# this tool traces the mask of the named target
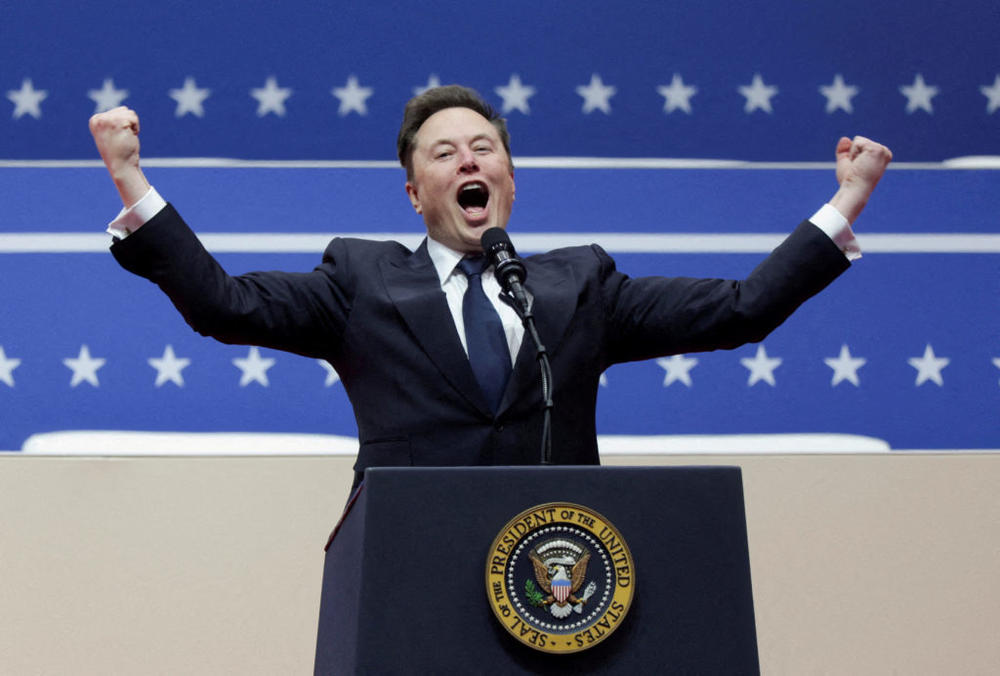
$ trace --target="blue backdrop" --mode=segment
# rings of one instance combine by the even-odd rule
[[[857,227],[866,257],[758,347],[610,369],[598,403],[599,432],[609,434],[833,432],[878,436],[897,448],[1000,448],[1000,221],[1000,174],[984,159],[963,170],[945,159],[1000,154],[1000,11],[991,2],[936,7],[843,1],[833,6],[779,0],[766,3],[432,3],[360,3],[166,2],[150,8],[104,1],[74,8],[55,2],[4,4],[0,35],[0,189],[0,449],[16,449],[32,433],[63,429],[224,430],[355,433],[353,417],[340,384],[315,361],[262,349],[257,379],[233,362],[252,356],[248,348],[222,346],[192,333],[157,289],[117,268],[101,231],[120,206],[86,129],[86,118],[102,107],[124,103],[140,112],[144,157],[182,159],[149,163],[148,177],[200,232],[215,237],[210,244],[229,271],[312,268],[328,235],[390,232],[418,241],[422,228],[404,196],[402,171],[391,166],[401,108],[414,89],[436,81],[469,83],[506,113],[514,139],[519,194],[510,234],[524,252],[584,239],[601,242],[628,273],[743,277],[779,234],[789,231],[835,191],[831,155],[839,135],[865,134],[890,145],[897,159]],[[645,168],[578,158],[731,158],[695,168],[663,162]],[[305,161],[293,164],[199,162],[204,157]]]
[[[678,2],[628,1],[612,3],[570,0],[491,2],[272,2],[268,0],[167,0],[157,3],[34,1],[4,1],[0,23],[0,82],[10,114],[0,116],[0,155],[9,158],[94,158],[92,145],[81,124],[100,104],[123,103],[141,112],[147,146],[158,156],[215,156],[248,158],[393,159],[395,133],[404,101],[433,78],[475,86],[501,109],[506,101],[517,155],[735,158],[751,160],[828,160],[837,136],[864,133],[887,143],[901,161],[927,161],[967,155],[1000,154],[997,108],[1000,104],[1000,8],[994,0],[964,0],[960,3],[843,1],[830,4],[795,0]],[[499,94],[517,76],[520,96]],[[46,94],[34,107],[36,95],[19,94],[20,108],[9,97],[21,91]],[[190,79],[189,95],[171,98]],[[755,96],[740,93],[759,78]],[[669,98],[657,89],[670,86],[679,78]]]

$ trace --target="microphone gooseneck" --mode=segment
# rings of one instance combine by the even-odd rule
[[[481,238],[481,243],[485,256],[494,267],[496,276],[503,290],[502,300],[515,310],[536,348],[536,358],[539,364],[542,389],[543,413],[543,425],[541,445],[541,465],[552,465],[551,414],[553,408],[551,367],[546,350],[540,339],[535,324],[532,309],[523,286],[526,276],[525,266],[517,254],[505,229],[494,227],[485,231]]]

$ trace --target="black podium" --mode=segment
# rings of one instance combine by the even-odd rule
[[[759,674],[741,475],[736,467],[622,468],[598,467],[465,467],[461,468],[373,468],[328,545],[324,572],[315,668],[315,674],[423,674],[610,673]],[[619,627],[593,647],[568,654],[546,654],[521,643],[502,626],[487,598],[486,573],[491,544],[513,517],[534,506],[552,502],[582,504],[612,521],[632,553],[634,598]]]

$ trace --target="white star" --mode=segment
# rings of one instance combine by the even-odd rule
[[[270,368],[275,364],[275,359],[271,358],[262,358],[257,346],[250,347],[246,358],[235,358],[231,362],[242,371],[240,386],[244,387],[254,380],[263,386],[268,387],[269,383],[266,372]]]
[[[326,361],[318,358],[317,362],[325,369],[326,373],[325,387],[330,387],[340,380],[339,375],[332,365]]]
[[[777,94],[779,90],[776,86],[765,85],[760,75],[755,73],[751,85],[747,86],[740,86],[738,89],[740,94],[746,98],[744,110],[748,114],[757,109],[761,109],[771,114],[773,111],[770,99]]]
[[[610,99],[616,92],[615,86],[604,85],[600,76],[596,73],[592,75],[589,85],[583,86],[577,86],[575,90],[584,100],[582,108],[583,113],[588,114],[597,108],[606,114],[611,114]]]
[[[102,358],[92,358],[90,354],[88,346],[84,344],[81,346],[78,357],[63,359],[64,365],[71,369],[73,373],[70,386],[75,387],[82,382],[85,381],[95,387],[99,387],[99,381],[97,375],[97,370],[105,364],[106,360]]]
[[[919,386],[928,380],[931,380],[939,386],[943,386],[943,379],[941,375],[941,370],[948,365],[950,359],[936,357],[930,344],[927,343],[923,356],[918,358],[912,358],[908,359],[908,363],[913,367],[918,370],[918,374],[916,378],[915,386]]]
[[[987,113],[991,114],[999,108],[1000,108],[1000,73],[996,77],[992,86],[981,86],[980,89],[981,93],[988,98],[987,109]]]
[[[361,115],[367,115],[366,99],[372,95],[374,90],[368,87],[360,87],[358,80],[354,75],[350,75],[345,87],[336,87],[332,89],[331,94],[340,100],[340,105],[338,111],[339,116],[345,116],[353,111]]]
[[[690,98],[698,91],[696,87],[684,84],[681,76],[675,73],[669,86],[657,86],[657,92],[665,98],[664,107],[664,111],[669,113],[677,109],[680,109],[689,114],[691,113]]]
[[[758,381],[763,380],[772,386],[776,385],[775,379],[773,373],[774,369],[781,365],[783,359],[779,358],[768,358],[764,347],[761,343],[757,348],[756,355],[752,358],[744,358],[740,359],[741,364],[749,369],[750,373],[748,380],[748,386],[752,386]]]
[[[999,369],[1000,369],[1000,358],[993,358],[992,361],[995,366]],[[0,350],[0,354],[2,354],[2,350]]]
[[[26,114],[28,114],[37,119],[41,117],[40,102],[46,98],[49,93],[45,90],[34,90],[31,78],[24,78],[20,90],[8,90],[6,94],[7,98],[15,104],[12,118],[17,119]]]
[[[436,74],[431,74],[429,77],[426,85],[414,87],[412,90],[414,96],[418,96],[433,88],[440,87],[442,83]]]
[[[690,376],[690,371],[699,361],[694,358],[688,358],[681,354],[677,354],[667,358],[661,358],[656,360],[657,365],[664,369],[666,372],[663,383],[664,388],[671,385],[674,382],[679,380],[687,386],[691,388],[692,384]]]
[[[184,83],[183,88],[169,90],[169,96],[177,102],[177,106],[175,112],[175,117],[181,117],[188,113],[191,113],[198,117],[204,117],[203,101],[211,94],[211,90],[204,88],[198,88],[193,77],[186,77]]]
[[[277,86],[276,78],[272,76],[267,78],[264,88],[251,88],[250,95],[258,101],[257,117],[262,117],[268,113],[273,113],[282,118],[286,114],[285,105],[285,101],[292,93],[292,89],[288,88],[281,88]]]
[[[856,386],[860,386],[860,382],[857,373],[858,369],[866,363],[866,359],[860,358],[852,358],[848,346],[843,343],[838,358],[828,358],[824,359],[824,363],[834,370],[834,374],[832,379],[831,386],[835,386],[845,379]]]
[[[922,74],[918,73],[915,77],[913,84],[900,86],[900,91],[907,99],[906,111],[909,115],[918,109],[922,109],[928,113],[933,114],[933,109],[931,99],[939,93],[939,88],[935,86],[928,86],[924,81]]]
[[[129,92],[126,90],[115,89],[113,79],[109,78],[104,80],[101,90],[89,90],[88,97],[95,101],[96,105],[95,110],[95,114],[107,111],[120,106],[123,100],[129,96]]]
[[[517,110],[524,114],[530,114],[530,109],[528,99],[536,93],[536,89],[531,86],[527,86],[523,85],[518,74],[511,74],[507,85],[496,87],[494,91],[503,98],[502,112],[507,113],[513,110]]]
[[[819,90],[827,100],[826,107],[826,113],[830,114],[841,108],[848,113],[853,113],[853,108],[851,100],[860,90],[855,86],[849,86],[845,83],[841,74],[836,74],[832,85],[820,86]]]
[[[162,386],[165,382],[170,381],[181,387],[184,385],[183,377],[181,371],[190,364],[190,359],[186,358],[178,359],[175,355],[172,346],[168,344],[165,349],[162,358],[151,358],[147,360],[150,365],[157,370],[157,375],[155,383],[156,388]]]
[[[13,370],[20,365],[22,360],[6,357],[3,347],[0,345],[0,380],[10,387],[14,387],[15,383],[12,374]]]

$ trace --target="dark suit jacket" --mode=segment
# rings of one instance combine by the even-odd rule
[[[209,255],[170,204],[140,230],[111,248],[121,266],[160,285],[194,330],[226,343],[259,345],[328,360],[338,372],[356,413],[360,445],[356,471],[375,465],[515,465],[539,463],[542,430],[541,391],[533,344],[526,335],[498,413],[492,414],[474,378],[424,242],[414,253],[397,243],[337,238],[329,243],[320,265],[308,273],[264,272],[231,277]],[[562,249],[525,259],[527,289],[532,293],[538,332],[550,356],[553,375],[553,460],[560,464],[598,464],[594,411],[600,374],[612,364],[674,354],[735,347],[762,339],[804,301],[822,289],[850,265],[828,236],[806,220],[743,281],[658,277],[633,279],[617,271],[612,259],[597,245]]]

